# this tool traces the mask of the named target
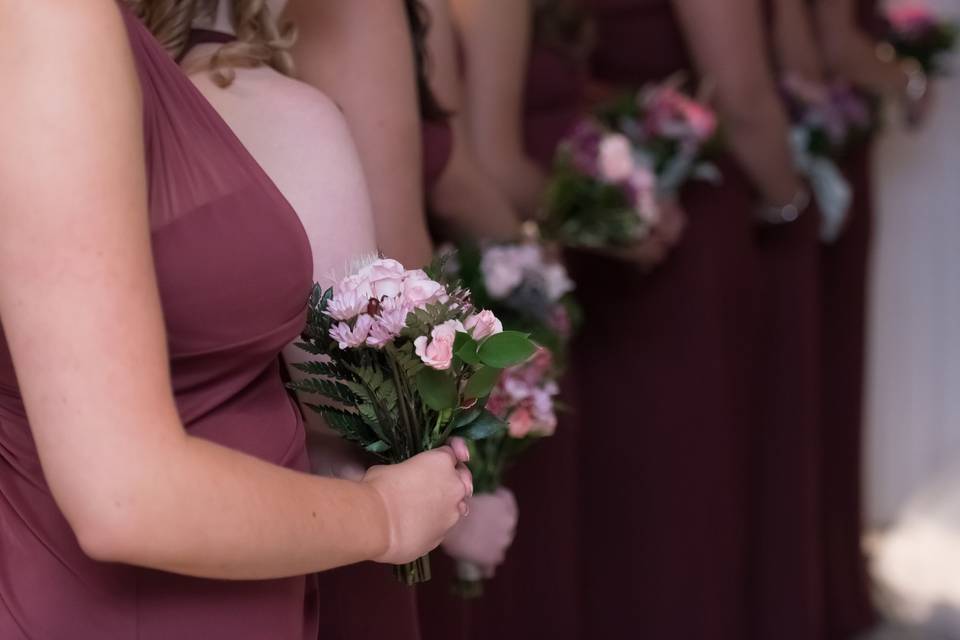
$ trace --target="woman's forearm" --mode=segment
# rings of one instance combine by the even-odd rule
[[[316,477],[279,467],[199,438],[184,436],[161,443],[118,476],[111,477],[109,486],[102,487],[84,519],[72,524],[85,551],[98,560],[124,563],[205,578],[230,579],[265,579],[305,574],[378,557],[389,545],[389,530],[385,509],[375,489],[360,483]]]

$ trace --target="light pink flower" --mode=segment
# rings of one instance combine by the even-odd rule
[[[368,280],[358,274],[354,274],[345,278],[338,283],[334,290],[334,297],[349,294],[353,294],[361,299],[368,300],[373,296],[373,291]]]
[[[369,297],[364,297],[358,290],[346,290],[335,294],[329,301],[327,309],[325,313],[336,320],[343,321],[351,320],[367,310],[369,303]]]
[[[546,286],[548,299],[551,301],[557,301],[574,289],[574,283],[569,277],[567,270],[562,264],[547,264],[543,266],[542,273]]]
[[[423,336],[417,338],[414,342],[415,352],[427,366],[439,370],[446,370],[450,367],[453,356],[453,347],[457,332],[463,331],[464,327],[459,321],[451,320],[436,327],[432,330],[430,338]]]
[[[605,135],[600,144],[599,166],[602,178],[609,182],[616,183],[628,179],[634,169],[634,162],[630,142],[624,135],[617,133]]]
[[[936,22],[936,18],[928,7],[918,4],[909,3],[895,6],[888,11],[888,18],[890,22],[897,31],[906,32],[921,31],[932,27]]]
[[[381,307],[381,311],[379,315],[374,318],[374,323],[369,333],[366,343],[370,346],[377,348],[381,348],[395,339],[401,333],[405,326],[405,320],[408,313],[407,309],[401,306],[393,305],[392,308]]]
[[[521,405],[512,411],[508,419],[508,431],[510,436],[514,438],[524,438],[530,434],[535,424],[533,415],[529,407],[525,405]]]
[[[346,322],[341,322],[330,329],[330,337],[337,341],[341,350],[358,347],[364,344],[374,323],[373,317],[365,314],[358,317],[352,329]]]
[[[633,190],[635,199],[635,208],[641,220],[652,225],[659,221],[659,208],[656,202],[655,188],[656,184],[656,176],[647,168],[638,166],[630,176],[629,181],[630,186]]]
[[[474,340],[480,341],[492,335],[503,332],[503,326],[500,320],[489,310],[483,310],[477,313],[471,315],[464,321],[464,326]]]
[[[403,286],[406,272],[402,264],[392,259],[379,259],[359,270],[357,276],[368,283],[373,297],[380,299],[397,296],[403,292]]]
[[[443,285],[429,278],[423,270],[407,271],[403,289],[403,297],[412,307],[422,307],[428,304],[440,301],[446,295],[446,290]]]

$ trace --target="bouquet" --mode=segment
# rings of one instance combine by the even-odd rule
[[[546,217],[541,227],[546,235],[569,246],[593,247],[625,246],[642,239],[658,221],[657,196],[675,194],[689,178],[715,180],[720,178],[716,168],[702,159],[704,147],[713,140],[717,129],[716,117],[709,109],[677,90],[674,81],[644,88],[636,95],[630,94],[599,110],[595,118],[582,121],[559,147],[551,183],[547,191]]]
[[[835,242],[843,229],[852,199],[852,189],[834,161],[841,158],[858,143],[866,139],[872,129],[873,117],[871,106],[846,83],[836,82],[826,86],[806,81],[796,76],[788,76],[782,84],[787,101],[792,123],[790,134],[795,166],[800,172],[807,176],[821,212],[821,239],[825,242]]]
[[[508,428],[471,443],[471,467],[476,494],[493,493],[502,485],[503,474],[531,444],[554,433],[557,425],[557,408],[558,382],[570,338],[579,320],[579,311],[571,295],[574,286],[563,266],[547,258],[542,246],[530,244],[461,247],[456,260],[448,260],[447,277],[458,280],[473,292],[474,299],[493,309],[509,328],[531,334],[540,346],[532,359],[506,370],[489,396],[486,410],[507,423]],[[457,564],[457,591],[465,597],[476,597],[482,593],[482,571],[472,563],[462,561]]]
[[[905,3],[891,8],[886,15],[887,28],[887,39],[898,57],[915,59],[927,75],[943,71],[942,58],[954,48],[958,33],[958,28],[955,22],[939,19],[926,5],[915,3]]]
[[[559,145],[550,182],[546,192],[545,215],[539,228],[545,237],[570,247],[595,248],[628,246],[643,239],[658,219],[655,177],[650,168],[636,162],[630,142],[624,135],[604,129],[597,121],[585,120],[577,124],[568,138]]]
[[[604,125],[625,135],[633,144],[640,163],[650,168],[656,176],[659,190],[663,193],[676,193],[689,179],[719,180],[718,169],[704,159],[704,153],[716,139],[718,127],[716,115],[705,105],[681,92],[677,87],[679,80],[673,78],[663,83],[644,87],[635,95],[626,95],[600,110],[599,117]]]
[[[298,391],[322,397],[322,402],[307,406],[321,414],[332,429],[386,463],[397,463],[444,444],[452,435],[472,439],[491,436],[506,430],[505,422],[485,407],[504,370],[522,364],[535,355],[536,347],[525,334],[505,331],[493,312],[474,308],[468,289],[446,287],[421,270],[407,270],[395,260],[377,259],[325,291],[316,285],[309,302],[307,326],[299,347],[319,358],[296,366],[308,376],[290,386]],[[425,557],[396,569],[398,578],[409,586],[429,579],[429,560]]]

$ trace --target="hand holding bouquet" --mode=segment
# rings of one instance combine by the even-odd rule
[[[535,353],[536,347],[524,334],[503,331],[500,321],[490,312],[475,310],[468,290],[447,288],[420,270],[408,271],[396,261],[380,259],[370,263],[327,290],[316,287],[309,303],[307,327],[300,348],[321,358],[296,366],[310,377],[291,385],[300,392],[319,395],[324,402],[307,405],[322,415],[333,430],[389,464],[400,462],[444,444],[450,437],[483,438],[505,430],[506,424],[484,407],[504,369],[523,363]],[[397,569],[399,578],[410,585],[429,579],[429,566],[426,558]]]
[[[821,212],[821,239],[825,242],[834,242],[843,230],[853,195],[849,184],[836,165],[836,160],[843,158],[852,148],[867,138],[872,129],[873,115],[870,105],[847,84],[840,82],[825,85],[809,82],[795,75],[788,75],[782,85],[788,103],[792,124],[790,134],[795,167],[807,177]]]
[[[716,134],[716,118],[708,108],[682,94],[671,83],[643,88],[638,94],[624,97],[599,110],[596,118],[581,122],[559,148],[546,201],[546,216],[541,228],[545,235],[568,246],[592,248],[626,247],[643,240],[661,220],[657,199],[674,195],[689,178],[716,180],[719,176],[715,168],[702,160],[703,149]]]
[[[532,334],[536,342],[542,345],[531,359],[506,370],[489,396],[486,409],[507,423],[508,429],[472,442],[470,468],[474,475],[475,494],[494,494],[502,485],[504,473],[531,444],[554,433],[557,426],[557,408],[558,382],[568,345],[579,316],[578,310],[570,294],[574,286],[562,264],[549,260],[541,246],[532,244],[463,247],[455,259],[449,261],[448,277],[464,283],[474,294],[475,299],[494,310],[508,327]],[[458,591],[467,598],[482,594],[483,569],[469,562],[460,560],[458,564]]]

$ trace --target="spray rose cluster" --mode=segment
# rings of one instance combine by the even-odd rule
[[[642,115],[641,125],[644,137],[651,138],[657,137],[675,140],[684,148],[695,151],[712,139],[717,130],[717,119],[715,113],[704,105],[680,92],[673,85],[664,85],[647,87],[637,95],[638,106]]]
[[[557,425],[557,417],[554,404],[560,389],[553,377],[553,358],[548,350],[541,348],[533,358],[526,363],[505,371],[499,383],[490,396],[487,407],[493,414],[507,418],[509,437],[521,439],[529,436],[544,437],[553,435]]]
[[[898,58],[913,60],[928,74],[935,74],[944,71],[945,56],[954,49],[960,29],[956,22],[944,19],[938,16],[927,6],[921,2],[910,1],[891,5],[886,14],[887,32],[886,37],[893,52]]]

